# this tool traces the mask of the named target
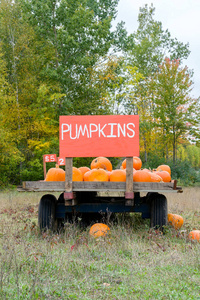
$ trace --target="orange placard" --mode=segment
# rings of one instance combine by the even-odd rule
[[[65,164],[65,158],[63,157],[57,157],[57,164],[60,166],[64,166]]]
[[[47,154],[43,155],[43,158],[45,163],[50,162],[56,162],[57,159],[56,154]]]
[[[88,116],[84,116],[60,116],[60,157],[95,157],[99,156],[114,157],[139,156],[139,115],[102,115]]]

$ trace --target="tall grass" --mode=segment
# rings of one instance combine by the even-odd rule
[[[16,191],[0,193],[0,299],[79,299],[83,300],[96,299],[173,299],[199,299],[200,271],[200,243],[192,242],[188,239],[188,232],[194,228],[200,229],[200,189],[195,188],[187,189],[181,194],[167,194],[170,212],[179,213],[184,217],[184,224],[179,232],[167,226],[165,234],[149,229],[149,222],[141,219],[140,215],[127,215],[123,219],[119,217],[118,225],[110,223],[110,234],[103,238],[95,239],[89,236],[89,228],[81,229],[78,225],[66,223],[64,230],[58,233],[45,232],[40,234],[37,225],[38,202],[42,194],[38,193],[17,193]]]

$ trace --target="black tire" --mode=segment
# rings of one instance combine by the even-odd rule
[[[150,227],[157,229],[163,230],[165,228],[163,227],[167,225],[167,217],[168,211],[167,204],[167,200],[165,196],[161,194],[157,193],[151,193],[149,196],[151,210]]]
[[[52,231],[56,229],[56,217],[55,219],[56,206],[57,200],[55,196],[50,194],[46,194],[48,195],[44,195],[40,200],[38,212],[38,223],[40,230],[48,230],[46,229],[52,230]]]

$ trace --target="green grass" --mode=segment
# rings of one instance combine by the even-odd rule
[[[166,227],[165,234],[149,229],[148,222],[141,219],[139,215],[127,216],[124,220],[119,219],[119,225],[109,224],[111,230],[109,235],[103,238],[95,239],[89,236],[89,228],[82,229],[74,224],[65,223],[65,230],[55,234],[48,232],[41,234],[37,228],[38,193],[15,194],[13,191],[10,195],[0,193],[0,299],[79,299],[83,300],[96,299],[120,300],[127,299],[200,299],[199,291],[200,281],[200,243],[188,241],[188,233],[192,228],[200,229],[200,211],[186,210],[180,212],[184,218],[184,224],[180,231],[176,231],[172,228]],[[171,210],[175,210],[176,206],[170,205]]]

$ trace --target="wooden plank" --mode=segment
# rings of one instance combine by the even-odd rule
[[[124,182],[74,182],[73,181],[72,186],[74,192],[79,191],[120,191],[125,192],[126,190],[126,183]],[[23,181],[23,186],[21,189],[28,191],[53,191],[64,192],[65,190],[65,182],[57,182],[35,181],[25,181],[24,183]],[[183,189],[180,187],[176,187],[176,190],[174,190],[174,182],[166,183],[161,183],[155,182],[151,183],[147,182],[146,183],[138,182],[134,182],[134,192],[157,192],[161,191],[166,192],[175,192],[180,191]]]
[[[133,157],[126,157],[126,187],[125,198],[128,199],[132,199],[134,198],[133,187]]]

